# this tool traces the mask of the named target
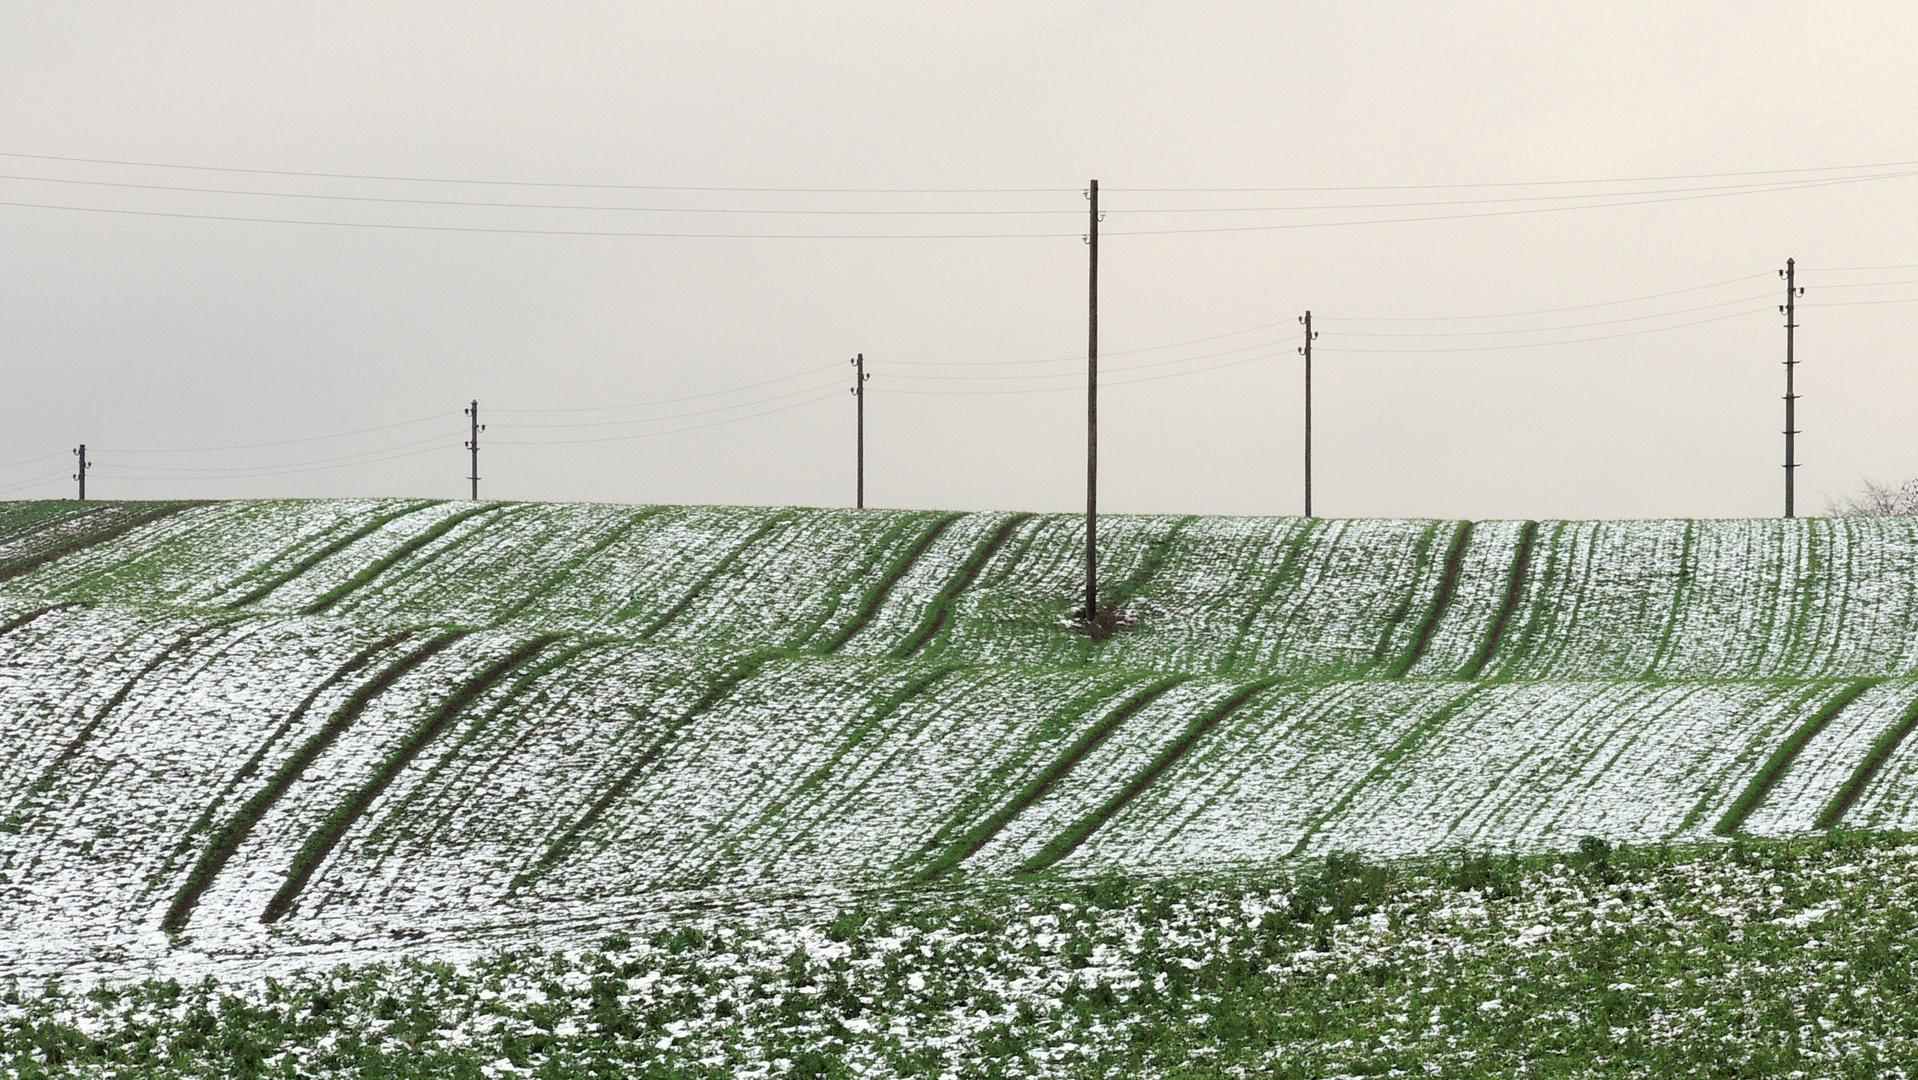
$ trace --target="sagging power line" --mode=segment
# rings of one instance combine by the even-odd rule
[[[651,438],[739,422],[812,404],[838,391],[833,387],[804,386],[796,390],[706,408],[625,419],[589,419],[513,422],[507,428],[571,431],[644,428],[594,437],[509,439],[500,445],[536,446]],[[108,461],[109,475],[127,480],[156,479],[185,480],[254,479],[357,467],[439,452],[450,443],[443,435],[334,457],[272,464],[224,467],[148,465]],[[864,396],[872,388],[888,393],[1045,393],[1070,389],[1070,385],[975,389],[968,383],[1070,379],[1070,373],[972,374],[939,370],[947,366],[934,361],[903,361],[920,372],[890,375],[889,380],[962,384],[954,389],[917,390],[904,386],[870,387],[862,353],[853,359],[856,383],[856,504],[863,506]],[[1104,215],[1102,208],[1096,210],[1083,237],[1089,246],[1087,383],[1088,427],[1088,596],[1097,604],[1097,406],[1099,345],[1097,333],[1097,238]],[[1118,386],[1216,371],[1273,358],[1269,348],[1278,343],[1263,340],[1247,345],[1199,352],[1115,368],[1122,373],[1173,368],[1138,378],[1105,381]],[[1480,330],[1435,329],[1424,333],[1352,331],[1340,336],[1422,337],[1440,341],[1462,336],[1544,334],[1580,328],[1681,317],[1692,313],[1748,303],[1752,298],[1743,298],[1582,323]],[[199,455],[268,447],[295,446],[388,432],[442,418],[443,413],[340,432],[278,440],[214,446],[106,451],[109,455]],[[528,417],[602,414],[611,410],[637,411],[661,405],[719,398],[806,378],[824,367],[723,389],[612,406],[499,410]],[[1792,259],[1784,271],[1791,294],[1783,308],[1787,317],[1787,515],[1795,514],[1796,427],[1795,408],[1795,310],[1805,290],[1794,282],[1799,269]],[[1577,339],[1421,349],[1357,350],[1334,347],[1334,351],[1461,353],[1546,347],[1673,330],[1756,314],[1756,308],[1701,320],[1688,320],[1616,334],[1594,335]],[[1469,318],[1491,321],[1652,301],[1735,285],[1758,274],[1622,300],[1483,316],[1445,316],[1438,319],[1368,320],[1407,323],[1442,321],[1453,326]],[[1269,329],[1274,324],[1264,323],[1239,330],[1118,351],[1115,355],[1138,355],[1203,345]],[[465,411],[470,437],[460,446],[470,454],[469,497],[478,499],[477,435],[487,427],[478,423],[476,398]],[[1306,400],[1305,484],[1307,517],[1313,514],[1310,374],[1308,361]],[[1870,289],[1918,284],[1918,279],[1830,282],[1830,289]],[[1029,360],[1009,359],[963,362],[949,366],[976,369],[981,366],[1049,364],[1063,357]],[[1828,273],[1880,272],[1918,268],[1918,263],[1867,268],[1829,268]],[[1918,302],[1918,297],[1828,302],[1817,306]],[[94,468],[97,452],[88,452],[84,468],[71,475],[84,498],[85,472]],[[48,476],[13,482],[0,490],[5,493],[47,482]],[[663,428],[657,426],[681,418],[720,417],[709,422]],[[1364,324],[1361,319],[1324,319],[1312,314],[1314,340],[1317,322]],[[48,458],[44,455],[3,465],[0,469],[22,467]],[[1215,364],[1203,361],[1248,352],[1259,353]],[[775,402],[774,408],[754,409]]]

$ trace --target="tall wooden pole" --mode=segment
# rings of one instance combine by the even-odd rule
[[[863,460],[864,456],[863,385],[869,377],[863,370],[863,353],[859,353],[851,362],[855,367],[855,383],[851,391],[856,399],[856,508],[864,508]]]
[[[1312,313],[1308,310],[1302,318],[1305,341],[1299,351],[1304,358],[1304,517],[1313,517],[1312,491],[1312,343],[1316,336],[1312,328]]]
[[[1795,300],[1804,290],[1795,286],[1795,259],[1788,259],[1786,268],[1779,272],[1787,284],[1786,302],[1779,307],[1786,317],[1786,357],[1784,362],[1786,371],[1785,418],[1785,518],[1795,517],[1795,471],[1798,466],[1795,454],[1795,437],[1798,432],[1795,425],[1795,403],[1797,399],[1794,386],[1795,365],[1794,338],[1797,325],[1795,321]]]
[[[1086,546],[1086,585],[1085,618],[1089,626],[1098,615],[1096,530],[1097,526],[1097,456],[1098,294],[1098,242],[1099,238],[1098,181],[1093,179],[1087,193],[1090,203],[1089,231],[1087,238],[1089,249],[1088,336],[1088,399]]]
[[[470,437],[466,445],[471,454],[471,469],[469,480],[471,485],[470,498],[476,502],[478,497],[479,469],[478,465],[479,447],[479,435],[486,427],[478,421],[478,402],[475,398],[466,412],[470,419]]]

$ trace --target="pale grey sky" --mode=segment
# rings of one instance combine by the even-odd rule
[[[1802,266],[1800,512],[1873,478],[1918,476],[1918,302],[1918,277],[1918,7],[1903,3],[796,5],[69,4],[0,6],[0,154],[0,186],[0,466],[0,498],[69,495],[70,446],[90,444],[93,497],[466,494],[463,405],[482,401],[484,494],[501,498],[846,505],[853,492],[850,355],[869,362],[868,499],[875,506],[1072,510],[1083,506],[1084,183],[1098,177],[1107,214],[1102,242],[1102,509],[1126,512],[1297,513],[1300,497],[1299,313],[1315,311],[1316,510],[1332,516],[1763,516],[1781,508],[1782,265]],[[447,184],[149,167],[158,164],[523,183]],[[148,453],[301,439],[399,424],[341,438],[208,453]],[[713,191],[523,186],[527,183],[798,190]],[[407,229],[278,223],[287,220],[435,227]]]

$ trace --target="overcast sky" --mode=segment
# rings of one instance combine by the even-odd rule
[[[1918,5],[1906,3],[1272,4],[479,4],[9,4],[0,13],[0,461],[0,498],[69,496],[72,446],[90,445],[90,496],[466,495],[465,403],[481,401],[483,495],[511,499],[849,505],[853,495],[852,355],[868,359],[867,502],[880,506],[1069,510],[1083,507],[1087,180],[1101,181],[1102,509],[1120,512],[1296,514],[1301,496],[1301,312],[1315,312],[1315,510],[1331,516],[1562,517],[1766,516],[1782,511],[1783,264],[1800,264],[1800,513],[1873,479],[1918,473]]]

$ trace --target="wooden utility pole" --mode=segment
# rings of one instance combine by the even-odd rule
[[[856,507],[863,509],[864,501],[863,460],[864,456],[863,385],[869,378],[863,367],[863,352],[848,362],[855,366],[855,382],[850,391],[856,400]]]
[[[1093,179],[1086,194],[1090,202],[1089,231],[1087,237],[1089,248],[1088,353],[1088,400],[1086,547],[1086,586],[1085,619],[1090,626],[1098,615],[1096,532],[1097,460],[1098,294],[1098,230],[1100,218],[1098,207],[1098,181]]]
[[[465,412],[470,417],[470,439],[465,445],[471,454],[471,472],[469,478],[471,485],[470,498],[475,502],[478,498],[479,471],[478,466],[479,442],[478,436],[486,427],[478,422],[478,405],[475,398]]]
[[[1778,272],[1787,284],[1786,302],[1778,308],[1786,316],[1786,357],[1784,363],[1786,370],[1785,419],[1785,518],[1795,517],[1795,471],[1798,465],[1795,453],[1795,436],[1799,433],[1795,425],[1795,403],[1797,399],[1794,386],[1795,365],[1794,340],[1797,325],[1795,321],[1795,299],[1803,294],[1803,289],[1795,285],[1795,260],[1788,258],[1786,268]]]
[[[1312,343],[1317,335],[1312,328],[1312,313],[1308,310],[1300,320],[1304,327],[1304,345],[1298,350],[1304,358],[1304,517],[1309,518],[1313,517],[1312,495]]]
[[[73,452],[78,458],[78,467],[74,477],[78,483],[78,499],[84,502],[86,498],[86,475],[91,466],[87,456],[86,444],[82,443]]]

